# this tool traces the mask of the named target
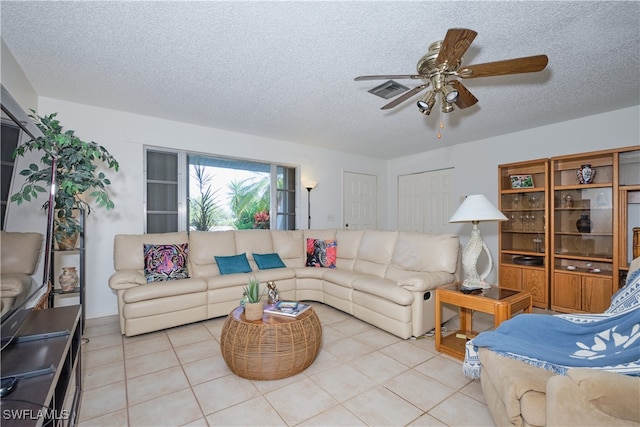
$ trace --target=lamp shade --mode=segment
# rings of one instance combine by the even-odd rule
[[[483,194],[478,194],[467,196],[463,202],[449,220],[449,223],[482,221],[503,221],[507,220],[503,213],[496,208]]]
[[[303,181],[303,186],[310,191],[310,190],[315,188],[317,186],[317,182],[315,181],[305,181],[304,183]]]

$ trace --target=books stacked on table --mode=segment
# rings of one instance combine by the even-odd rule
[[[293,301],[280,301],[274,304],[265,306],[264,312],[267,313],[287,316],[292,317],[296,317],[311,307],[309,304]]]

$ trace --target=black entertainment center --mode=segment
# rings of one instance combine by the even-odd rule
[[[1,425],[6,426],[77,426],[81,396],[81,323],[80,306],[75,305],[31,312],[21,326],[15,341],[2,350],[1,370],[3,378],[15,376],[17,380],[12,391],[0,400]]]

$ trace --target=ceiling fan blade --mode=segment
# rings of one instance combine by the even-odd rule
[[[545,55],[537,55],[535,56],[525,57],[486,63],[466,66],[457,71],[457,75],[462,78],[473,78],[525,73],[542,71],[548,63],[548,57]]]
[[[424,76],[418,75],[369,75],[367,76],[360,76],[355,78],[354,80],[357,81],[371,80],[386,79],[417,79],[424,78]]]
[[[478,99],[460,82],[456,80],[453,80],[448,83],[451,85],[458,91],[458,97],[455,103],[460,109],[464,109],[469,107],[477,103]]]
[[[390,109],[396,106],[410,98],[424,89],[430,84],[425,82],[425,84],[415,87],[396,98],[392,101],[380,108],[384,110]]]
[[[436,63],[440,68],[443,64],[445,69],[454,68],[477,35],[477,32],[473,30],[461,28],[453,28],[448,30],[444,39],[437,58]]]

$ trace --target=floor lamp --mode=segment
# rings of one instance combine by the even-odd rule
[[[468,196],[449,220],[450,223],[469,222],[473,224],[471,236],[463,251],[462,258],[463,269],[465,274],[465,278],[462,286],[467,289],[473,289],[488,288],[491,286],[484,281],[493,268],[492,256],[486,244],[482,239],[478,225],[479,221],[504,221],[508,219],[483,195],[480,194]],[[483,273],[479,274],[476,267],[478,259],[483,250],[486,252],[489,262],[487,267]]]
[[[315,188],[317,186],[317,182],[313,181],[308,181],[303,184],[306,189],[307,189],[308,193],[308,229],[311,229],[311,223],[310,200],[310,196],[311,190]]]

